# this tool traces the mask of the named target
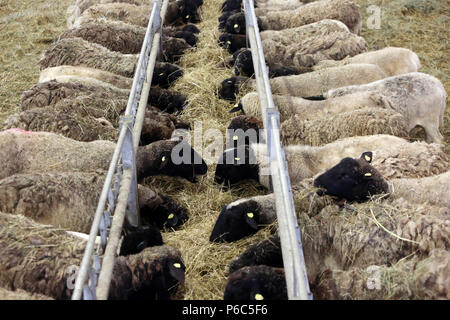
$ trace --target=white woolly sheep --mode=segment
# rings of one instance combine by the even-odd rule
[[[387,98],[391,103],[392,107],[406,118],[409,132],[417,126],[423,127],[426,134],[426,141],[440,143],[443,137],[439,131],[439,127],[443,125],[444,112],[446,107],[446,99],[447,95],[444,87],[438,79],[428,74],[415,72],[407,74],[401,75],[391,77],[370,83],[359,85],[353,85],[330,90],[323,95],[327,98],[334,97],[356,92],[369,91],[375,91]]]
[[[444,146],[439,144],[430,144],[423,142],[410,142],[404,139],[389,135],[375,135],[341,139],[323,146],[316,147],[300,145],[285,146],[286,158],[288,164],[290,179],[293,185],[327,170],[338,163],[345,157],[357,158],[366,151],[371,151],[373,155],[372,165],[387,179],[406,177],[424,177],[445,172],[449,170],[448,158],[444,151]],[[233,149],[225,151],[222,162],[231,152],[234,160],[237,155],[242,158],[241,165],[235,165],[239,162],[217,164],[215,180],[219,183],[228,182],[234,183],[249,178],[255,179],[268,189],[270,184],[267,151],[266,144],[251,144],[245,158]],[[249,159],[253,158],[255,162],[249,165]]]
[[[350,31],[356,34],[360,33],[362,22],[359,5],[349,0],[321,0],[301,6],[294,10],[268,11],[264,14],[257,17],[258,23],[261,27],[260,30],[279,30],[301,26],[325,19],[332,19],[341,21],[348,27]],[[244,13],[238,13],[229,17],[226,23],[226,31],[232,33],[245,34],[246,27],[245,22],[245,17]]]
[[[19,173],[57,172],[78,171],[85,172],[95,170],[107,170],[115,147],[115,143],[108,141],[99,140],[90,142],[79,142],[54,133],[25,131],[18,129],[10,129],[0,132],[0,161],[5,164],[0,171],[0,179]],[[136,153],[137,174],[139,179],[146,176],[162,174],[183,177],[192,182],[197,182],[197,175],[202,175],[206,173],[207,167],[203,159],[185,142],[173,139],[157,141],[145,146],[139,147]],[[172,149],[176,147],[183,147],[190,157],[189,163],[174,164],[171,155]]]
[[[348,65],[324,69],[298,75],[283,76],[270,79],[270,83],[273,94],[286,95],[300,97],[305,97],[320,96],[330,89],[355,84],[363,84],[382,79],[386,77],[385,73],[377,66],[369,64],[350,64]],[[219,93],[220,97],[229,100],[235,100],[235,99],[241,85],[245,90],[256,91],[256,80],[244,77],[234,77],[223,80]]]
[[[273,95],[273,100],[280,113],[280,121],[282,122],[294,115],[298,115],[303,120],[309,120],[316,119],[321,117],[359,109],[366,107],[373,108],[391,109],[389,101],[381,95],[375,92],[358,92],[353,94],[317,101],[313,101],[297,97],[282,95]],[[261,118],[261,111],[259,97],[257,92],[250,92],[241,98],[237,106],[229,112],[241,111],[246,115]]]
[[[363,63],[374,64],[380,67],[385,72],[388,77],[407,73],[416,72],[420,69],[421,65],[419,58],[415,52],[405,48],[391,47],[387,47],[379,50],[367,52],[356,55],[355,56],[346,58],[340,61],[330,60],[322,60],[312,68],[316,70],[328,67],[354,63]]]

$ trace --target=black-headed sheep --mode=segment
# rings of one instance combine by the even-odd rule
[[[257,266],[244,267],[229,275],[224,294],[224,300],[287,300],[287,290],[284,269],[280,268],[275,268],[262,265]]]
[[[39,62],[41,70],[46,68],[59,66],[63,65],[80,66],[88,67],[102,70],[114,73],[129,78],[133,77],[138,59],[138,55],[128,54],[123,54],[112,51],[98,44],[89,42],[81,38],[66,38],[58,41],[51,45],[43,54]],[[166,62],[172,62],[177,59],[183,54],[184,50],[190,47],[183,39],[173,38],[168,37],[163,40],[162,45],[165,49],[163,52]]]
[[[443,145],[437,144],[430,144],[423,142],[410,142],[404,139],[388,135],[375,135],[373,136],[352,137],[339,140],[320,147],[316,147],[297,145],[286,146],[285,149],[291,183],[296,184],[307,178],[312,177],[327,170],[338,163],[344,157],[358,157],[367,150],[373,152],[373,158],[372,165],[387,179],[406,177],[425,177],[446,172],[449,168],[448,158],[443,149]],[[266,144],[251,144],[250,146],[241,150],[238,148],[226,150],[219,160],[216,170],[215,180],[219,183],[232,184],[248,179],[254,179],[267,188],[270,186],[267,150]]]
[[[2,252],[0,259],[0,271],[2,275],[0,285],[6,288],[19,288],[32,293],[38,293],[57,299],[70,299],[72,290],[69,284],[73,284],[72,274],[69,267],[80,265],[84,252],[86,242],[68,234],[64,230],[51,226],[39,224],[21,215],[13,215],[0,213],[0,230],[9,232],[0,232],[0,245]],[[170,299],[170,295],[177,290],[178,283],[184,282],[185,267],[179,250],[169,246],[154,246],[143,250],[139,254],[117,257],[113,270],[108,299],[112,300],[123,299]],[[18,273],[17,265],[25,266]],[[45,272],[45,281],[41,279]],[[29,230],[33,230],[31,237]]]
[[[283,76],[270,79],[270,83],[273,94],[287,95],[301,97],[307,97],[320,96],[330,89],[355,84],[363,84],[382,79],[386,77],[385,73],[377,66],[369,64],[350,64],[348,65],[324,69],[297,75]],[[235,100],[237,92],[238,94],[241,86],[245,90],[256,91],[256,80],[240,76],[229,78],[223,80],[219,89],[219,96],[224,99],[231,100]]]
[[[347,26],[352,33],[359,34],[362,26],[362,22],[359,5],[349,0],[321,0],[300,7],[294,10],[267,11],[266,13],[257,16],[258,24],[260,31],[269,30],[279,30],[298,27],[304,25],[316,22],[325,19],[331,19],[341,21]],[[244,13],[236,13],[228,18],[226,24],[226,31],[230,33],[241,34],[245,34],[246,30],[245,17]]]
[[[357,85],[343,86],[339,88],[330,90],[324,94],[324,97],[329,98],[340,96],[351,93],[371,91],[379,93],[388,99],[395,110],[403,115],[407,121],[409,132],[417,126],[423,127],[426,134],[426,141],[440,143],[443,137],[439,131],[439,127],[443,125],[443,121],[447,95],[444,87],[438,79],[430,75],[417,72],[395,76],[365,84]]]
[[[79,142],[53,133],[24,131],[19,129],[10,129],[0,132],[0,159],[5,164],[0,173],[0,178],[20,173],[55,172],[78,171],[107,170],[115,147],[115,143],[101,140],[89,142]],[[137,174],[139,179],[152,175],[158,175],[179,176],[193,182],[197,182],[197,175],[202,175],[206,173],[207,167],[203,159],[184,141],[174,140],[157,141],[145,146],[139,147],[136,153]]]
[[[112,86],[101,85],[99,81],[90,81],[96,79],[88,78],[78,78],[73,81],[67,82],[50,81],[37,84],[22,93],[21,100],[21,109],[25,110],[42,107],[55,105],[60,101],[67,98],[72,98],[82,96],[90,96],[94,95],[99,99],[109,99],[110,101],[124,99],[128,100],[129,90],[118,89]],[[183,110],[187,103],[186,96],[170,90],[160,88],[156,86],[150,89],[148,101],[149,104],[163,111],[170,113]]]
[[[31,218],[38,222],[49,224],[78,232],[89,232],[98,202],[100,193],[103,187],[105,172],[101,171],[93,172],[69,172],[47,173],[16,174],[0,180],[0,211],[13,214],[21,214]],[[138,203],[143,224],[152,225],[161,229],[167,226],[176,227],[183,224],[188,218],[187,209],[165,194],[159,193],[144,186],[138,185]],[[177,220],[177,224],[173,224],[173,220]]]

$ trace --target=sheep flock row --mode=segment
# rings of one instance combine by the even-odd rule
[[[450,169],[443,131],[447,94],[440,80],[424,71],[420,57],[409,48],[389,46],[374,48],[362,34],[367,26],[358,0],[255,0],[255,9],[274,101],[280,112],[280,135],[285,151],[311,291],[315,299],[450,299]],[[169,0],[162,30],[161,55],[155,66],[136,158],[141,228],[125,225],[112,276],[109,299],[280,300],[287,296],[274,196],[268,171],[268,156],[264,136],[256,134],[255,141],[229,132],[259,133],[263,126],[251,52],[247,45],[245,17],[242,0]],[[125,110],[152,6],[151,0],[73,0],[66,14],[66,30],[50,42],[39,58],[39,79],[20,96],[19,110],[5,119],[0,132],[0,238],[0,299],[71,299],[75,269],[80,264],[103,184],[119,133],[120,117]],[[201,130],[218,129],[229,139],[213,162],[203,154],[210,141],[182,140],[175,132],[193,132],[200,124]],[[171,152],[180,146],[190,154],[190,163],[174,163]]]

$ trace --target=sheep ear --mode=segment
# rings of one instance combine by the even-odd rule
[[[169,271],[170,275],[180,282],[184,282],[185,280],[185,275],[184,271],[181,267],[181,264],[179,263],[170,263],[169,266]]]
[[[137,245],[137,249],[139,252],[146,248],[146,243],[147,242],[143,241],[141,242]]]
[[[369,151],[368,152],[364,152],[361,156],[361,158],[368,162],[369,163],[373,162],[372,161],[373,155],[373,153]]]
[[[258,226],[255,220],[254,219],[254,213],[250,212],[249,211],[246,215],[245,220],[246,222],[252,229],[257,230],[258,230]]]

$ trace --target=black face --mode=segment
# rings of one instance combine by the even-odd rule
[[[183,75],[183,72],[181,68],[173,64],[165,63],[161,63],[156,65],[153,73],[152,82],[153,85],[158,85],[162,88],[167,88],[175,81]]]
[[[245,14],[241,12],[229,16],[225,25],[225,29],[227,33],[236,34],[244,34],[246,33],[246,29]]]
[[[162,203],[156,206],[144,206],[140,208],[140,213],[143,223],[155,226],[159,229],[175,229],[184,224],[188,219],[188,210],[183,206],[179,204],[172,199],[168,196],[163,194],[159,194],[159,196],[162,200]]]
[[[277,269],[261,265],[262,266],[245,267],[240,269],[229,276],[224,295],[224,300],[287,300],[287,293],[284,272],[279,269]]]
[[[219,97],[223,99],[232,101],[236,100],[236,94],[239,93],[239,88],[240,84],[248,79],[247,77],[232,77],[222,81],[221,86],[219,90]]]
[[[238,75],[250,77],[254,75],[254,70],[251,51],[249,50],[244,50],[238,54],[235,63],[235,74]]]
[[[147,247],[163,245],[163,242],[160,230],[152,226],[136,227],[127,226],[124,230],[124,237],[122,241],[119,255],[124,255],[136,254],[140,252]]]
[[[246,47],[246,36],[244,35],[238,35],[226,33],[224,33],[219,36],[219,44],[223,47],[229,51],[229,53],[234,53],[238,50],[244,47]]]
[[[199,34],[200,32],[200,30],[195,25],[191,24],[188,24],[184,26],[181,29],[181,31],[185,31],[190,32],[195,34]]]
[[[162,45],[162,55],[164,59],[165,62],[170,62],[172,63],[178,61],[183,55],[185,51],[191,47],[184,39],[180,38],[170,37],[166,37],[168,38],[163,38]]]
[[[159,109],[168,113],[172,113],[182,111],[188,103],[187,97],[181,94],[171,91],[164,90],[160,90],[156,87],[154,92],[153,90],[153,86],[150,92],[148,103],[153,106],[157,107]]]
[[[325,189],[326,194],[352,201],[362,201],[367,200],[369,196],[381,193],[388,192],[388,185],[376,169],[369,164],[372,158],[372,152],[364,152],[360,159],[346,158],[342,159],[338,164],[321,175],[314,180],[314,186]]]
[[[187,31],[179,31],[175,33],[174,32],[174,37],[183,39],[191,46],[195,46],[197,42],[197,38],[194,33]]]
[[[241,146],[243,147],[229,149],[225,151],[219,159],[219,161],[216,167],[215,178],[215,182],[219,184],[224,184],[225,186],[229,186],[241,181],[248,179],[258,180],[258,175],[259,169],[257,163],[249,163],[251,162],[255,162],[255,158],[253,154],[250,154],[250,149],[246,146]]]
[[[219,30],[225,30],[226,26],[226,21],[227,23],[228,18],[234,14],[241,12],[241,10],[235,10],[231,11],[227,11],[222,14],[218,19],[219,23]]]
[[[259,225],[259,206],[257,202],[252,200],[249,200],[233,206],[232,204],[222,207],[220,214],[212,231],[210,238],[210,242],[233,242],[255,233],[259,230],[258,223]]]
[[[158,172],[165,175],[182,177],[194,183],[198,181],[197,175],[204,175],[207,171],[207,166],[204,160],[200,156],[188,143],[181,141],[170,150],[161,152],[159,160],[159,167]],[[172,159],[172,153],[176,158]]]
[[[184,24],[191,23],[197,23],[201,21],[200,18],[200,17],[197,11],[197,8],[190,8],[187,6],[181,10],[181,14],[182,20]]]
[[[298,69],[291,67],[285,66],[282,66],[278,67],[270,68],[269,73],[269,77],[272,78],[283,76],[294,75],[300,74],[300,72]]]
[[[259,130],[263,128],[263,125],[261,120],[255,117],[246,115],[241,115],[232,119],[229,126],[227,128],[228,138],[227,143],[228,141],[227,148],[235,148],[245,145],[249,145],[252,143],[259,143]]]

